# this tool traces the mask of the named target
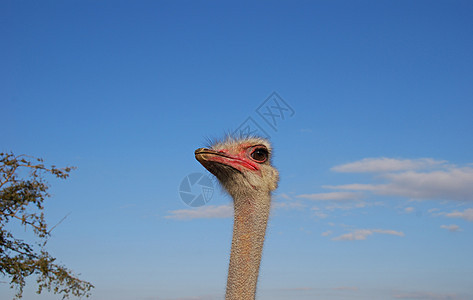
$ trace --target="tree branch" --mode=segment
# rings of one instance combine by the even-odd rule
[[[0,188],[2,188],[4,184],[8,182],[13,174],[14,174],[16,170],[19,166],[18,164],[17,166],[13,167],[15,168],[11,170],[5,180],[5,181],[0,183]]]
[[[47,233],[49,236],[52,231],[54,229],[64,221],[72,212],[70,212],[65,216],[55,225],[47,232]]]

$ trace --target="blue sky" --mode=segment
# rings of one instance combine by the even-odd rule
[[[238,128],[249,116],[270,135],[275,151],[274,163],[282,177],[274,198],[261,269],[257,299],[473,299],[473,117],[473,3],[468,1],[267,1],[234,3],[211,1],[44,1],[2,1],[0,5],[1,58],[0,79],[2,125],[0,150],[33,155],[59,166],[78,166],[67,181],[50,180],[53,197],[46,202],[49,223],[54,224],[69,215],[54,231],[48,247],[53,256],[96,286],[90,299],[201,300],[223,299],[232,231],[231,200],[216,186],[211,202],[197,209],[186,205],[179,197],[178,189],[185,176],[197,172],[207,174],[194,158],[193,150],[206,144],[206,138],[217,138]],[[274,131],[256,111],[274,91],[295,111],[278,118]],[[28,288],[24,299],[60,299],[52,294],[37,295]],[[14,295],[6,283],[0,283],[0,299]]]

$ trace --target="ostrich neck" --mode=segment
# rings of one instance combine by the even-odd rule
[[[234,220],[232,244],[225,300],[251,300],[255,299],[256,288],[266,228],[270,210],[271,195],[268,193],[259,193],[255,195],[249,195],[234,197]]]

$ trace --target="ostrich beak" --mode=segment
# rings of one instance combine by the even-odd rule
[[[257,165],[246,160],[238,156],[231,155],[227,153],[205,148],[199,148],[195,150],[195,156],[198,161],[206,168],[212,173],[214,167],[219,167],[215,165],[222,164],[231,167],[236,170],[241,172],[250,170],[253,171],[259,170]]]
[[[206,152],[210,152],[212,151],[211,149],[203,148],[199,148],[195,150],[195,155],[197,158],[197,155],[202,154]]]
[[[215,151],[210,149],[204,148],[199,148],[195,150],[195,158],[202,164],[208,161],[212,161],[212,159],[211,159],[213,155],[218,155],[218,152]]]

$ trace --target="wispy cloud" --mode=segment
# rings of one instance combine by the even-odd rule
[[[451,225],[441,225],[440,228],[446,229],[450,231],[451,232],[456,232],[461,231],[461,228],[457,225],[453,224],[449,224]]]
[[[350,286],[341,286],[343,287],[338,287],[332,288],[332,290],[341,291],[358,291],[359,289],[358,287]]]
[[[324,232],[320,235],[323,236],[325,236],[323,237],[331,235],[333,232],[334,231],[329,230]]]
[[[412,160],[407,159],[377,158],[369,158],[347,164],[333,167],[332,170],[338,172],[344,172],[361,173],[363,172],[376,173],[376,178],[384,179],[385,183],[377,184],[356,183],[341,185],[329,185],[323,187],[327,188],[351,192],[370,192],[378,195],[407,197],[413,199],[435,199],[469,201],[473,201],[473,168],[468,166],[464,167],[453,166],[444,161],[440,161],[427,158]]]
[[[371,202],[363,201],[359,200],[361,201],[357,201],[341,202],[343,203],[337,202],[331,202],[325,206],[326,211],[343,210],[350,210],[363,208],[382,205],[382,203],[378,202]]]
[[[282,199],[289,200],[293,199],[287,194],[285,193],[282,193],[274,195],[274,198],[277,199]]]
[[[307,199],[312,200],[351,200],[358,199],[362,196],[360,193],[352,192],[329,192],[327,193],[303,194],[296,196],[299,198]]]
[[[303,287],[281,288],[277,290],[292,291],[322,291],[326,290],[339,291],[358,291],[359,289],[358,287],[354,286],[339,286],[341,287],[324,288],[304,287]]]
[[[455,294],[445,294],[426,292],[414,292],[412,293],[402,293],[394,295],[394,298],[398,299],[423,300],[455,300],[466,299]]]
[[[316,289],[312,287],[289,287],[287,288],[279,288],[276,290],[289,291],[311,291]]]
[[[169,219],[180,220],[205,219],[228,218],[233,218],[233,204],[228,204],[226,205],[221,205],[217,206],[213,205],[207,205],[202,207],[186,209],[175,210],[169,211],[165,218]],[[302,209],[307,206],[302,203],[290,200],[292,201],[274,201],[271,206],[272,210],[277,210],[282,209],[287,210],[298,209]]]
[[[272,201],[271,207],[273,210],[278,209],[287,209],[285,210],[292,209],[301,209],[307,207],[304,204],[296,201],[284,201],[286,202],[280,201],[274,201],[273,203]]]
[[[461,218],[468,221],[473,222],[473,208],[468,208],[463,211],[456,211],[448,213],[440,213],[440,214],[450,218]]]
[[[329,216],[329,212],[332,212],[336,210],[350,210],[362,208],[370,206],[379,205],[381,202],[368,202],[362,199],[364,197],[363,193],[356,192],[336,191],[338,192],[319,193],[307,194],[303,194],[295,196],[298,199],[304,200],[308,200],[314,202],[318,202],[316,206],[312,206],[313,215],[319,218],[325,218]]]
[[[333,167],[331,170],[336,172],[357,173],[363,173],[367,172],[372,173],[383,173],[388,172],[408,170],[423,169],[429,167],[440,165],[445,163],[445,161],[440,161],[429,158],[413,159],[399,159],[382,157],[380,158],[367,158],[357,161]]]
[[[210,205],[197,208],[193,209],[185,209],[169,211],[170,215],[164,217],[170,219],[183,220],[201,219],[222,218],[231,218],[233,215],[233,209],[232,205],[228,204],[229,205],[222,205],[218,206]]]
[[[367,237],[372,235],[376,233],[377,234],[382,234],[393,235],[397,236],[402,237],[405,235],[403,232],[393,230],[377,229],[356,229],[352,231],[352,232],[340,235],[340,236],[332,238],[332,240],[339,241],[347,241],[362,240],[366,240]]]
[[[315,206],[311,208],[311,212],[312,211],[314,216],[319,218],[322,219],[328,217],[328,214],[325,213],[321,211],[322,210],[318,207]]]

